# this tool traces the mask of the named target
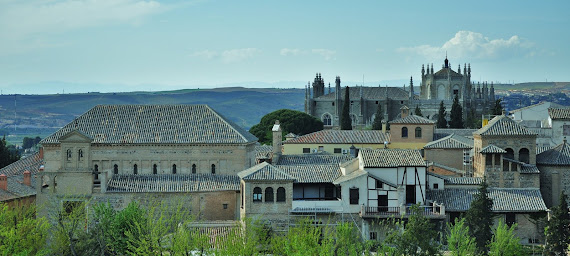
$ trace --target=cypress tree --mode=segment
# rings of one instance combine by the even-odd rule
[[[492,110],[492,115],[501,115],[503,114],[502,99],[500,98],[495,100],[495,104]]]
[[[449,128],[464,128],[464,126],[462,116],[463,116],[462,112],[462,108],[460,104],[459,103],[458,96],[456,95],[453,102],[451,110],[450,117]]]
[[[383,113],[381,103],[379,102],[375,116],[375,118],[372,127],[373,130],[381,130],[382,128]]]
[[[474,196],[474,199],[471,203],[470,207],[466,213],[465,218],[466,222],[469,227],[469,232],[472,237],[475,237],[475,241],[479,252],[485,254],[486,254],[488,245],[492,238],[492,232],[493,216],[491,209],[493,205],[493,201],[488,196],[488,186],[485,180],[483,181],[480,186],[478,194]]]
[[[349,88],[350,87],[346,86],[344,104],[343,102],[343,107],[340,118],[340,125],[341,123],[340,129],[343,130],[352,130],[352,121],[350,117],[349,111],[350,105]]]
[[[560,196],[560,204],[553,208],[551,218],[547,225],[545,230],[546,238],[546,243],[545,250],[547,253],[547,255],[566,255],[568,246],[570,243],[570,216],[568,210],[568,206],[566,198],[566,195],[562,192]]]
[[[414,115],[423,117],[421,110],[417,104],[414,112]]]
[[[441,101],[438,113],[437,128],[447,128],[446,113],[447,115],[446,110],[442,100]]]

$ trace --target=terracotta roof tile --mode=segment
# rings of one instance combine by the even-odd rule
[[[23,174],[23,172],[27,170],[31,172],[32,175],[38,173],[40,167],[44,164],[44,160],[40,156],[39,152],[24,158],[23,158],[1,169],[0,170],[0,174],[5,174],[6,176],[19,175]]]
[[[568,108],[549,108],[548,111],[548,113],[551,119],[556,120],[566,120],[570,119],[570,109]]]
[[[411,166],[426,166],[426,163],[418,150],[404,149],[363,149],[359,151],[363,161],[364,167],[388,167]]]
[[[499,147],[492,144],[489,145],[479,151],[479,153],[488,154],[504,154],[508,152]]]
[[[382,144],[386,141],[389,141],[389,137],[388,135],[377,130],[322,130],[315,132],[300,136],[296,138],[284,141],[283,144]]]
[[[508,188],[489,188],[489,196],[493,201],[492,211],[496,213],[505,212],[537,212],[546,211],[547,209],[539,189],[537,188],[530,189]],[[445,204],[446,211],[457,212],[464,212],[468,210],[470,205],[478,191],[476,188],[448,188],[450,189],[438,190],[428,190],[427,194],[427,198],[436,202]]]
[[[413,115],[409,115],[409,116],[402,118],[397,119],[389,122],[391,124],[435,124],[436,122],[432,120],[419,116]]]
[[[201,174],[166,174],[164,175],[113,175],[107,186],[107,192],[199,192],[222,191],[239,191],[239,177],[235,175]]]
[[[334,164],[330,165],[297,165],[299,166],[291,165],[277,165],[283,172],[295,178],[295,183],[331,183],[335,180],[342,175],[338,164]]]

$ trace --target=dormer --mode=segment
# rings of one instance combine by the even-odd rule
[[[90,159],[90,145],[93,140],[90,136],[85,134],[78,130],[73,130],[59,138],[60,145],[61,147],[63,168],[68,171],[88,171]]]

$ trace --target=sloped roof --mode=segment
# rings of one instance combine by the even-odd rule
[[[499,147],[492,144],[490,144],[479,151],[480,153],[487,154],[504,154],[508,152]]]
[[[393,124],[435,124],[436,122],[432,120],[419,116],[413,115],[409,115],[405,117],[393,120],[388,123]]]
[[[485,135],[525,135],[523,136],[536,135],[536,134],[530,131],[526,128],[518,124],[510,118],[504,115],[501,115],[494,118],[486,125],[480,129],[474,132],[474,134]]]
[[[97,105],[40,142],[42,144],[58,144],[60,138],[75,129],[93,138],[92,143],[127,144],[160,143],[185,144],[195,143],[202,144],[211,143],[228,144],[234,144],[256,142],[257,138],[218,113],[207,105]]]
[[[372,167],[388,167],[411,166],[426,166],[425,162],[419,151],[420,150],[404,149],[361,149],[360,152],[363,162],[365,168]]]
[[[194,192],[230,191],[239,191],[240,178],[236,175],[202,174],[175,174],[153,175],[134,175],[113,175],[108,184],[107,188],[107,192]]]
[[[404,90],[399,87],[362,87],[362,94],[364,99],[371,100],[381,100],[385,99],[386,95],[391,99],[402,100],[407,100],[409,97],[409,92]],[[360,100],[360,87],[349,87],[349,96],[351,100]],[[318,99],[329,99],[331,100],[336,99],[336,93],[331,93],[315,98]],[[344,98],[346,87],[342,87],[341,92],[341,99],[345,100]]]
[[[448,176],[444,177],[444,182],[445,184],[454,185],[480,185],[484,178],[480,177],[446,177]]]
[[[458,135],[452,134],[448,136],[428,143],[423,147],[426,149],[469,149],[473,148],[473,140]]]
[[[256,159],[267,159],[272,158],[273,154],[273,147],[268,145],[257,145],[255,148],[256,155]]]
[[[333,183],[336,184],[340,184],[353,179],[363,176],[367,176],[368,174],[368,172],[358,169],[352,172],[347,175],[342,175],[335,180],[334,181]]]
[[[347,154],[345,155],[336,155],[330,154],[316,153],[314,154],[290,155],[282,155],[279,159],[277,165],[319,165],[338,164],[354,159],[353,157]]]
[[[470,138],[473,136],[473,132],[477,131],[477,129],[464,129],[444,128],[435,128],[434,133],[434,140],[436,140],[450,135],[453,134],[465,137]]]
[[[331,183],[335,180],[342,175],[340,168],[338,164],[333,164],[329,165],[277,165],[278,168],[295,179],[295,183]]]
[[[510,162],[515,163],[520,166],[520,173],[527,174],[536,174],[540,173],[539,169],[535,166],[537,165],[530,164],[512,159],[504,157],[503,156],[503,160],[506,161]]]
[[[536,163],[542,165],[565,166],[570,165],[570,147],[564,139],[564,142],[551,149],[545,151],[541,153],[536,156]]]
[[[517,109],[511,110],[509,110],[509,113],[513,114],[514,113],[519,112],[524,110],[533,108],[539,106],[543,105],[547,105],[548,107],[557,108],[563,108],[564,106],[553,102],[543,101],[542,102]]]
[[[451,68],[443,68],[441,69],[435,73],[434,72],[434,76],[439,76],[437,77],[445,76],[445,78],[448,74],[448,71],[450,76],[462,77],[463,75],[460,74],[455,71]]]
[[[548,111],[548,113],[551,119],[556,120],[565,119],[563,120],[570,119],[570,109],[568,108],[549,108]]]
[[[489,188],[489,196],[493,201],[492,211],[496,213],[507,212],[535,212],[546,211],[547,209],[539,189],[537,188],[528,189],[516,188]],[[427,190],[427,198],[436,202],[445,204],[446,211],[457,212],[464,212],[468,210],[472,201],[474,200],[474,196],[478,193],[478,189],[474,188],[450,188],[442,190]]]
[[[44,164],[44,160],[40,156],[39,152],[21,159],[1,169],[0,170],[0,174],[4,174],[8,177],[14,175],[22,175],[27,169],[32,175],[39,172],[39,168]]]
[[[246,180],[273,180],[271,181],[280,180],[288,180],[293,182],[294,178],[284,172],[280,169],[266,162],[263,162],[245,170],[240,172],[237,174],[241,179]]]
[[[304,135],[288,140],[284,141],[283,144],[382,144],[386,141],[389,141],[389,136],[386,134],[378,130],[323,130]]]
[[[8,177],[7,178],[7,190],[0,189],[0,202],[5,201],[32,196],[37,194],[35,187],[36,181],[36,177],[33,175],[31,175],[31,182],[30,186],[23,184],[23,179],[24,181],[23,175],[13,175]]]

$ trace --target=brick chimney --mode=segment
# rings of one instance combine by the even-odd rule
[[[24,179],[23,183],[27,186],[31,186],[31,172],[27,170],[23,173]]]
[[[44,154],[43,147],[40,147],[39,150],[39,158],[42,159],[44,158]]]
[[[2,189],[6,191],[7,191],[7,176],[4,174],[0,174],[0,189]]]
[[[405,105],[400,108],[401,112],[401,118],[404,118],[408,116],[409,115],[409,111],[410,109]]]

